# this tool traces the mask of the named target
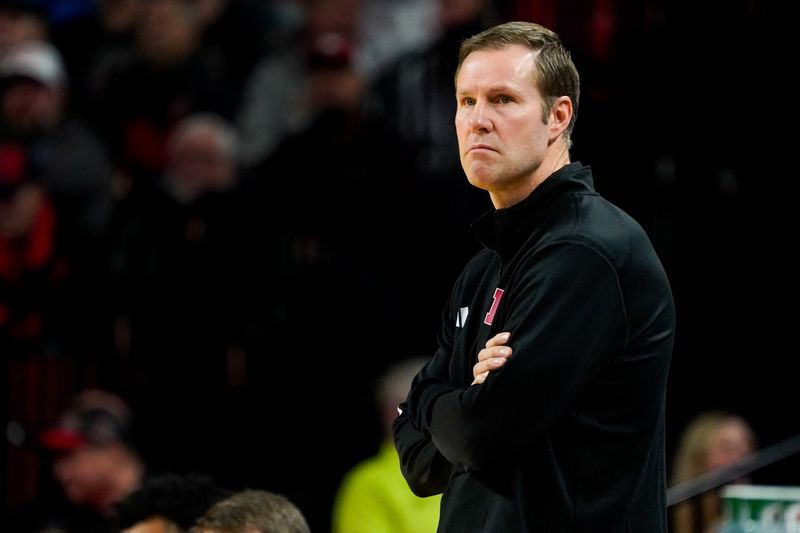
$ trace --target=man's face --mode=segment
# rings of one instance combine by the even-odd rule
[[[537,53],[520,45],[511,45],[498,50],[490,49],[475,51],[464,60],[456,81],[457,110],[455,120],[462,166],[471,184],[489,192],[496,207],[504,207],[522,199],[532,190],[531,177],[541,164],[550,141],[550,128],[542,120],[543,101],[532,77]]]
[[[234,178],[233,160],[223,154],[218,137],[208,129],[198,129],[182,137],[176,144],[172,152],[168,171],[169,185],[172,193],[181,201],[190,202],[207,192],[223,190],[230,186]]]
[[[56,122],[60,113],[60,94],[57,90],[46,87],[37,82],[23,78],[19,78],[9,83],[2,94],[2,113],[8,124],[16,131],[23,134],[35,133],[47,129]]]
[[[78,505],[99,508],[105,503],[110,484],[109,480],[117,468],[117,461],[118,457],[113,447],[101,447],[85,446],[75,450],[67,452],[56,459],[54,466],[54,474],[61,484],[68,499]]]

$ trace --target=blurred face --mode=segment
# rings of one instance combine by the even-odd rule
[[[68,499],[78,505],[102,509],[105,504],[112,474],[118,467],[118,456],[115,452],[113,447],[100,447],[86,446],[76,450],[68,452],[56,459],[54,466],[54,474],[61,484]]]
[[[731,420],[724,423],[710,441],[707,462],[707,467],[709,470],[724,466],[737,460],[753,451],[753,445],[750,433],[747,427],[740,420]]]
[[[47,29],[43,20],[34,15],[5,8],[0,5],[0,54],[21,43],[34,40],[43,40],[47,39]]]
[[[2,97],[2,109],[3,115],[10,126],[15,130],[22,133],[30,133],[49,128],[57,122],[60,112],[61,95],[59,91],[48,88],[34,81],[21,78],[12,82],[4,91]]]
[[[126,32],[131,29],[134,25],[140,9],[142,0],[98,0],[98,6],[104,28],[113,33],[121,33]]]
[[[475,51],[464,60],[456,81],[457,110],[455,121],[462,166],[471,184],[489,192],[495,207],[507,207],[526,197],[534,187],[532,179],[544,160],[551,138],[551,130],[542,118],[543,101],[533,79],[534,64],[538,53],[519,45],[513,45],[498,50],[490,49]]]
[[[182,61],[192,53],[196,47],[199,29],[197,20],[190,16],[189,8],[176,0],[152,0],[144,4],[144,14],[137,29],[137,45],[144,55],[153,63],[160,66],[177,64]]]
[[[44,201],[44,193],[40,186],[35,184],[23,184],[8,198],[0,198],[0,235],[12,240],[23,238],[30,233],[42,208]]]
[[[234,172],[234,162],[223,154],[217,137],[211,130],[199,129],[188,133],[176,143],[170,164],[168,176],[172,193],[180,200],[190,202],[204,193],[217,190],[223,190],[232,184]]]

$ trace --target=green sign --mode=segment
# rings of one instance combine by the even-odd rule
[[[718,533],[800,533],[800,487],[745,485],[727,485],[721,489],[721,494],[724,517],[724,522]]]

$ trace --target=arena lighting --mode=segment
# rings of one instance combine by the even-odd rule
[[[681,502],[695,497],[705,492],[728,483],[761,468],[800,452],[800,435],[796,435],[773,445],[751,453],[728,465],[704,473],[669,487],[667,493],[667,506],[671,506]]]

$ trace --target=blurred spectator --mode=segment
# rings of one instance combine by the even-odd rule
[[[70,108],[73,113],[85,118],[92,115],[88,110],[96,104],[91,97],[95,80],[91,75],[96,71],[104,71],[105,65],[115,63],[125,56],[134,45],[134,29],[143,4],[146,0],[84,0],[74,3],[83,8],[66,16],[57,14],[58,6],[52,7],[51,40],[61,52],[72,81],[72,91],[70,101]],[[71,0],[56,0],[57,4],[67,5]]]
[[[69,408],[62,413],[55,425],[41,433],[40,444],[44,450],[53,454],[53,476],[57,484],[55,492],[41,491],[39,497],[18,513],[12,531],[29,532],[57,531],[67,533],[104,533],[110,531],[108,520],[114,505],[140,487],[148,473],[144,459],[138,450],[134,434],[132,414],[127,404],[121,397],[102,389],[87,389],[77,394]]]
[[[254,0],[188,0],[189,4],[195,9],[203,29],[201,51],[210,65],[224,78],[230,108],[238,107],[241,100],[244,84],[253,68],[260,59],[282,47],[288,37],[294,29],[290,21],[284,20],[278,3],[274,1]]]
[[[62,298],[67,290],[66,260],[55,248],[56,233],[55,210],[50,196],[42,186],[26,177],[23,169],[25,154],[23,150],[13,145],[0,146],[0,340],[5,358],[25,357],[43,353],[47,345],[51,351],[50,356],[62,354],[66,333],[61,330],[65,325],[60,322],[67,317]]]
[[[31,41],[22,44],[9,51],[0,63],[3,87],[2,128],[1,143],[18,143],[26,152],[26,172],[45,187],[53,196],[59,220],[60,231],[68,249],[91,248],[105,231],[111,204],[110,188],[111,164],[104,147],[94,133],[84,124],[68,115],[66,109],[69,92],[68,77],[60,54],[55,47],[45,41]]]
[[[251,227],[252,211],[244,207],[239,181],[237,137],[231,125],[215,114],[191,114],[177,122],[165,146],[168,159],[164,174],[155,181],[158,188],[146,196],[147,209],[136,211],[116,226],[110,260],[114,310],[114,344],[121,375],[148,427],[147,442],[162,463],[180,470],[200,470],[211,474],[237,472],[231,465],[246,458],[232,449],[242,449],[233,434],[242,435],[250,426],[236,417],[247,417],[251,404],[243,399],[248,387],[256,383],[254,347],[274,325],[274,320],[264,316],[272,302],[260,289],[260,280],[269,274],[268,246],[261,238],[262,228]],[[212,423],[219,429],[204,436],[204,443],[218,452],[210,455],[195,445],[198,429]],[[186,371],[191,368],[192,380],[186,381]]]
[[[196,474],[183,475],[170,473],[150,477],[143,486],[116,504],[111,519],[114,530],[120,533],[186,533],[212,505],[230,495],[230,491],[219,486],[209,477]]]
[[[438,35],[440,29],[437,19],[437,2],[429,0],[363,0],[358,19],[357,40],[358,45],[354,55],[354,65],[357,72],[367,81],[371,79],[400,56],[412,51],[421,49],[429,45]]]
[[[243,116],[254,120],[252,129],[243,129],[243,162],[254,161],[247,167],[250,196],[272,213],[271,226],[279,233],[281,253],[279,287],[286,301],[284,326],[267,347],[266,357],[280,365],[286,378],[268,389],[284,402],[289,401],[297,406],[290,417],[284,414],[291,440],[283,445],[296,446],[313,438],[320,431],[347,431],[352,438],[336,442],[326,457],[310,457],[302,467],[319,475],[312,493],[293,465],[280,465],[287,485],[269,482],[300,505],[314,530],[328,531],[330,504],[341,474],[359,457],[364,457],[358,446],[369,448],[369,441],[359,438],[371,430],[354,410],[344,421],[326,417],[316,429],[304,422],[317,408],[302,399],[302,393],[293,383],[299,378],[322,396],[335,395],[343,404],[358,405],[365,413],[372,410],[370,404],[359,403],[369,383],[338,365],[334,359],[318,356],[334,345],[349,344],[346,338],[355,316],[362,317],[362,341],[348,350],[352,362],[366,372],[383,358],[375,358],[370,349],[373,312],[384,298],[372,270],[374,242],[369,236],[375,214],[394,200],[382,197],[379,179],[357,181],[353,166],[360,165],[362,154],[354,150],[353,137],[363,83],[353,67],[354,33],[357,27],[358,1],[342,3],[331,0],[308,0],[309,16],[302,31],[302,45],[260,66],[272,69],[272,74],[260,70],[254,73],[260,88],[253,91],[251,104],[264,107],[243,108]],[[247,138],[266,149],[248,153]],[[307,375],[306,366],[309,359],[320,365],[312,375]],[[271,355],[288,351],[294,354],[292,358]],[[300,345],[291,340],[302,338]],[[272,368],[265,375],[275,375]]]
[[[352,247],[358,246],[364,220],[369,220],[370,205],[360,205],[353,193],[360,186],[353,181],[352,165],[357,155],[352,148],[352,135],[362,83],[352,66],[352,35],[355,30],[358,1],[349,0],[345,7],[333,0],[307,0],[308,17],[303,29],[301,46],[261,65],[255,75],[250,109],[245,103],[241,116],[251,121],[252,128],[243,128],[241,159],[247,171],[249,189],[262,205],[269,205],[274,214],[272,219],[282,236],[285,260],[282,264],[290,324],[301,327],[329,301],[343,301],[344,306],[360,299],[351,290],[353,281],[362,273],[363,265],[353,263]],[[334,323],[347,314],[341,309],[317,327],[335,331]],[[253,151],[247,140],[270,143],[269,149]]]
[[[402,360],[394,364],[382,375],[376,388],[376,406],[380,409],[383,437],[378,454],[361,462],[348,472],[342,481],[333,508],[332,533],[423,533],[435,531],[438,523],[441,495],[421,499],[412,493],[400,470],[399,458],[391,437],[392,423],[397,416],[399,404],[404,401],[412,380],[429,358],[415,357]]]
[[[0,403],[3,408],[2,419],[8,422],[8,428],[16,428],[15,433],[9,433],[9,452],[3,456],[6,485],[15,487],[9,494],[10,508],[33,496],[36,490],[37,455],[25,447],[27,431],[56,409],[65,392],[73,367],[65,358],[59,357],[69,336],[68,326],[69,308],[69,281],[65,269],[66,259],[55,251],[55,216],[51,198],[39,184],[27,182],[23,172],[24,152],[19,148],[4,146],[0,148],[0,351],[3,355],[0,373],[5,380],[7,399]]]
[[[67,114],[66,105],[69,93],[68,78],[60,54],[51,44],[43,41],[29,41],[13,48],[0,61],[0,97],[2,101],[0,112],[0,171],[7,183],[19,183],[21,192],[13,197],[19,207],[21,198],[35,198],[30,192],[36,190],[41,203],[39,222],[31,227],[30,244],[38,243],[39,268],[51,263],[53,271],[28,285],[32,294],[39,294],[53,303],[50,313],[56,316],[49,323],[60,330],[58,336],[52,336],[47,343],[50,354],[74,358],[76,365],[97,365],[108,344],[103,332],[107,320],[103,311],[105,250],[104,243],[111,206],[111,163],[103,145],[87,125]],[[61,295],[50,294],[47,289],[55,284],[63,288]],[[26,202],[26,206],[32,214],[34,203]],[[26,264],[28,270],[34,269],[30,257]],[[19,285],[23,278],[19,278],[12,284]]]
[[[280,494],[261,490],[245,489],[213,505],[198,521],[196,526],[192,529],[192,533],[310,533],[310,529],[300,509],[286,497]]]
[[[229,191],[237,185],[238,159],[238,136],[230,124],[216,114],[201,114],[190,115],[177,125],[170,138],[167,146],[169,162],[166,172],[166,188],[180,204],[192,203],[204,195]]]
[[[93,364],[92,340],[99,329],[91,327],[95,291],[102,285],[97,278],[86,284],[90,253],[83,254],[77,245],[84,230],[91,233],[77,218],[84,204],[92,205],[92,192],[83,197],[83,184],[103,179],[95,171],[93,155],[98,155],[90,137],[64,119],[61,110],[65,78],[57,52],[48,43],[29,41],[17,45],[0,59],[0,351],[3,355],[1,374],[7,379],[8,401],[2,403],[2,415],[19,431],[3,460],[7,462],[8,483],[15,489],[9,493],[12,508],[32,497],[35,490],[38,456],[26,447],[25,433],[56,416],[60,407],[73,391],[74,380]]]
[[[682,433],[673,466],[672,484],[689,480],[701,474],[730,464],[757,450],[757,442],[752,428],[743,418],[735,414],[722,411],[709,411],[700,414],[690,421]],[[692,499],[680,503],[671,509],[674,533],[711,533],[719,526],[722,518],[722,511],[718,490],[711,490]],[[749,482],[745,477],[735,482]]]
[[[127,200],[116,208],[120,216],[126,216],[128,207],[133,211],[146,208],[146,201],[167,165],[166,141],[177,122],[194,112],[205,111],[232,114],[224,73],[201,53],[203,25],[196,10],[183,0],[149,0],[141,4],[141,16],[136,19],[134,48],[125,55],[112,61],[100,61],[92,73],[91,113],[92,119],[109,143],[116,168],[115,190],[119,198]]]
[[[361,93],[362,79],[352,66],[360,0],[347,0],[344,4],[337,0],[305,0],[305,19],[292,44],[279,53],[266,56],[256,67],[247,81],[244,96],[237,114],[237,126],[242,135],[242,162],[245,167],[254,167],[272,155],[286,139],[307,130],[317,118],[331,108],[352,109],[358,102]]]

